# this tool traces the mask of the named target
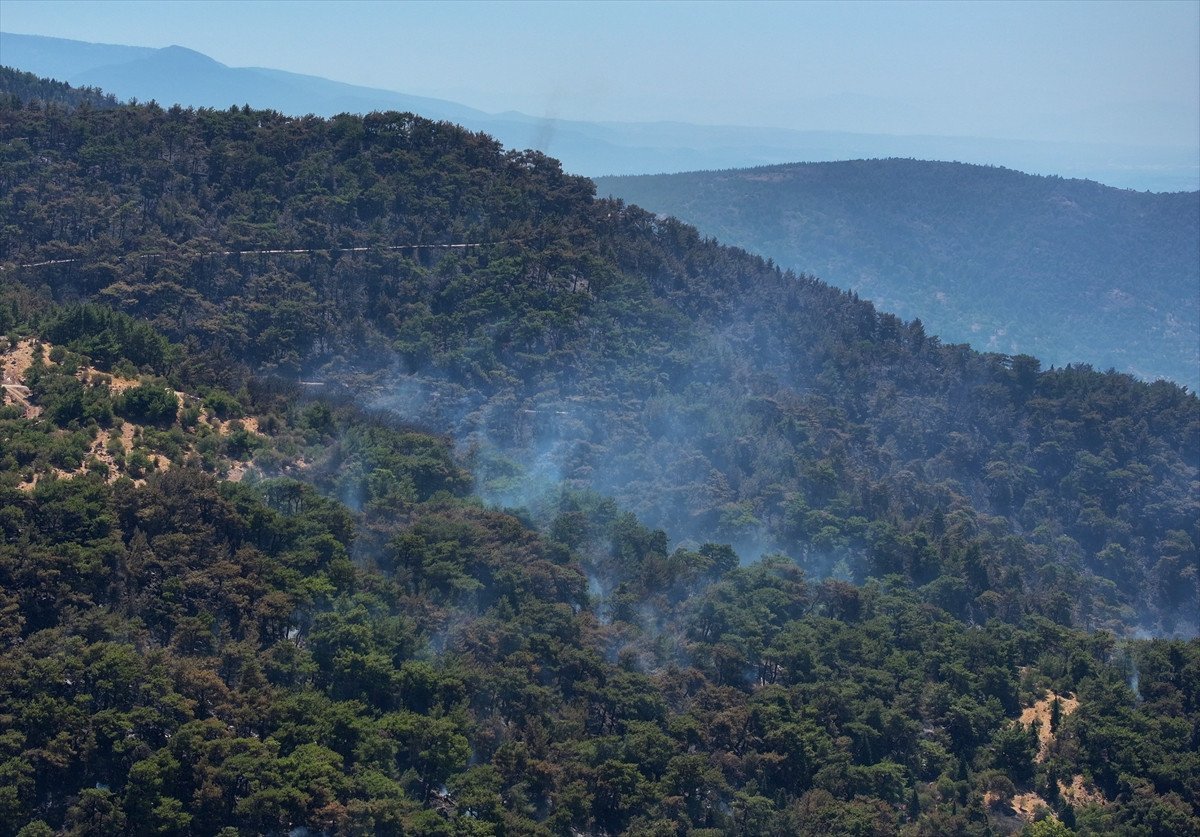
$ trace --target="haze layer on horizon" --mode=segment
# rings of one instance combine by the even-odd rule
[[[231,66],[264,66],[460,102],[492,113],[514,109],[544,117],[598,121],[675,121],[874,133],[979,136],[1072,142],[1104,142],[1200,148],[1200,2],[998,3],[555,3],[97,2],[2,0],[0,18],[6,31],[138,46],[185,45]]]

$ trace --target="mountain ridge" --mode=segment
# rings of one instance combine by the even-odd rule
[[[141,74],[118,67],[104,73],[81,73],[79,58],[65,64],[37,50],[39,36],[0,33],[0,49],[17,68],[64,80],[97,85],[120,97],[221,108],[248,103],[298,116],[310,113],[328,117],[343,111],[408,110],[436,119],[447,119],[493,135],[510,147],[534,149],[555,155],[572,171],[595,176],[784,163],[796,160],[835,160],[849,157],[916,156],[984,162],[1002,162],[1017,169],[1076,176],[1159,190],[1196,187],[1200,182],[1200,170],[1194,149],[1006,140],[982,138],[908,135],[877,135],[838,131],[801,131],[792,129],[693,125],[666,130],[662,123],[589,122],[541,117],[513,112],[490,114],[449,101],[342,84],[322,79],[316,90],[310,89],[312,77],[276,70],[265,74],[253,68],[226,68],[220,79],[201,79]],[[53,39],[59,51],[79,43],[92,55],[100,45]],[[280,88],[282,81],[295,86]],[[142,59],[151,53],[137,52]]]

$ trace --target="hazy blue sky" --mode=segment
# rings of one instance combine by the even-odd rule
[[[1082,141],[1087,139],[1195,145],[1200,142],[1200,2],[741,3],[195,2],[67,2],[0,0],[0,26],[4,31],[144,46],[186,45],[233,66],[265,66],[462,102],[491,112],[510,109],[565,118],[680,121],[912,133],[965,134]]]

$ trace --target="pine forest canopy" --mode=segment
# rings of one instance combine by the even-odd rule
[[[553,160],[532,152],[504,152],[486,136],[400,114],[297,119],[242,108],[224,112],[140,107],[100,111],[11,108],[3,135],[11,158],[2,255],[12,265],[76,256],[91,260],[15,274],[63,300],[91,298],[147,319],[166,333],[269,374],[365,378],[378,405],[477,446],[482,487],[509,503],[526,504],[549,477],[611,493],[645,520],[679,539],[728,541],[747,554],[780,551],[803,560],[811,571],[859,579],[899,570],[920,584],[939,576],[941,561],[912,560],[897,543],[927,515],[966,514],[973,540],[1022,536],[1016,560],[1032,571],[1048,562],[1081,576],[1075,616],[1093,624],[1194,622],[1194,546],[1195,540],[1196,400],[1177,388],[1073,367],[1040,374],[1034,358],[983,355],[929,338],[918,322],[905,323],[812,278],[781,273],[758,258],[703,240],[692,228],[592,196],[591,182],[564,175]],[[392,251],[238,260],[207,255],[224,249],[296,249],[464,242],[521,241],[468,251]],[[115,259],[135,253],[163,253],[156,259]]]
[[[6,372],[22,378],[0,411],[0,706],[0,833],[240,833],[593,834],[1200,833],[1200,652],[1196,632],[1200,403],[1180,386],[952,346],[854,296],[612,199],[539,153],[505,151],[490,137],[407,114],[295,118],[247,108],[204,110],[77,102],[27,81],[0,100],[0,319]],[[1019,721],[1024,709],[1051,719],[1044,733]]]

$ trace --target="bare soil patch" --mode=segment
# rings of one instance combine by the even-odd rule
[[[1053,703],[1056,697],[1060,700],[1061,718],[1064,719],[1078,709],[1079,701],[1072,695],[1057,695],[1053,692],[1048,692],[1046,696],[1023,710],[1019,720],[1022,725],[1028,727],[1036,721],[1041,723],[1038,731],[1039,747],[1035,760],[1040,763],[1045,760],[1055,739],[1055,734],[1051,730],[1051,717]]]

